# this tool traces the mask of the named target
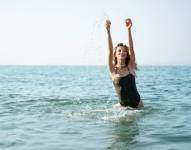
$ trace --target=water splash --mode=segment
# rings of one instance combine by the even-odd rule
[[[103,50],[105,45],[104,44],[105,40],[104,39],[103,31],[104,27],[104,20],[109,19],[109,18],[108,14],[104,13],[98,16],[97,16],[93,23],[92,22],[91,29],[89,35],[88,41],[87,39],[87,44],[81,49],[83,52],[83,61],[88,64],[89,64],[90,59],[93,57],[97,57],[97,61],[96,63],[104,62],[105,58],[103,58]]]
[[[94,120],[92,121],[115,122],[113,123],[122,122],[130,122],[136,118],[140,116],[143,111],[144,110],[137,110],[129,108],[124,108],[120,109],[109,107],[105,107],[107,106],[101,107],[97,106],[97,108],[94,108],[89,105],[86,105],[86,106],[82,108],[79,110],[65,113],[65,117],[69,118],[67,119],[78,120],[85,120],[89,121]]]

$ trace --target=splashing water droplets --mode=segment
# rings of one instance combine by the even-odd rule
[[[97,18],[92,24],[90,31],[89,40],[88,39],[87,43],[83,49],[83,60],[85,64],[91,64],[89,63],[98,64],[103,64],[105,62],[105,58],[103,54],[105,53],[104,49],[105,47],[105,43],[104,45],[105,40],[103,35],[104,21],[105,20],[109,18],[107,14],[106,15],[105,13],[100,16],[97,17]],[[96,62],[91,62],[93,60]],[[95,58],[96,56],[96,60]]]
[[[113,108],[109,108],[105,106],[94,108],[89,105],[87,105],[85,106],[74,112],[74,111],[67,113],[67,117],[71,119],[78,120],[90,120],[97,121],[112,122],[116,123],[119,122],[128,122],[133,120],[138,117],[136,116],[142,113],[140,112],[143,110],[136,110],[128,108],[123,108],[119,109]]]

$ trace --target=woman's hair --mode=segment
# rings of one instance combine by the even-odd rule
[[[116,47],[113,49],[115,49],[114,54],[114,65],[118,64],[117,63],[116,51],[119,46],[121,46],[125,48],[127,52],[127,56],[125,60],[125,62],[126,66],[127,66],[130,60],[130,57],[128,45],[127,47],[126,45],[122,43],[118,43]]]

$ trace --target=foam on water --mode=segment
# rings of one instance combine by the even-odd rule
[[[111,107],[106,106],[104,107],[98,106],[95,108],[94,108],[89,105],[84,106],[86,107],[82,107],[78,110],[73,111],[65,113],[64,116],[70,119],[83,120],[93,120],[97,121],[112,122],[116,122],[114,123],[121,122],[129,122],[136,118],[137,118],[143,114],[143,110],[138,110],[130,108],[116,108],[111,106]]]

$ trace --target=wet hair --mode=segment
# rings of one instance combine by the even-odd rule
[[[115,50],[114,53],[114,65],[117,65],[117,61],[116,52],[117,48],[121,46],[125,48],[127,52],[127,56],[125,60],[125,62],[126,66],[127,66],[130,60],[130,57],[129,50],[128,46],[122,43],[118,43],[116,47],[113,49]]]

